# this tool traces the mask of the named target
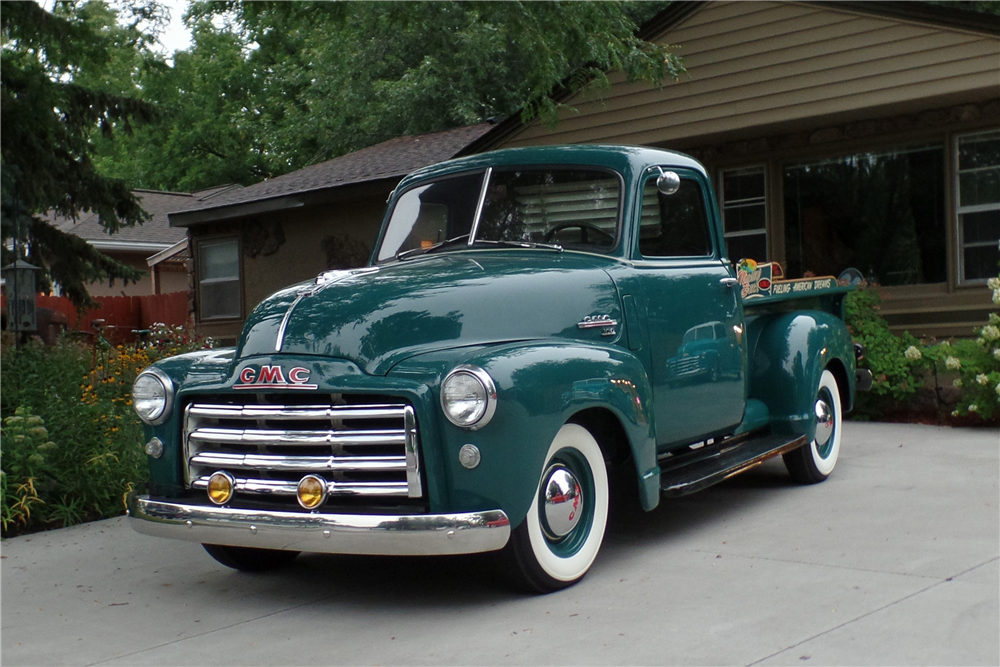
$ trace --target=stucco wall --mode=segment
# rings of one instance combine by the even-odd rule
[[[105,282],[95,282],[88,285],[88,291],[91,296],[140,296],[152,294],[152,282],[149,269],[146,263],[146,258],[149,252],[137,253],[107,252],[104,253],[118,261],[145,272],[143,276],[138,282],[130,282],[125,286],[121,280],[115,280],[113,286]],[[186,289],[186,285],[177,290]]]

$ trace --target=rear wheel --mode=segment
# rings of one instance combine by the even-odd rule
[[[591,433],[580,424],[566,424],[560,429],[548,450],[536,491],[526,518],[512,533],[509,543],[500,554],[502,565],[517,587],[533,592],[546,593],[564,588],[580,580],[592,565],[602,542],[607,522],[609,490],[607,469],[602,451]]]
[[[218,562],[228,567],[242,571],[253,572],[264,571],[278,568],[290,564],[301,552],[241,547],[223,545],[203,544],[204,549]]]
[[[816,435],[810,443],[782,456],[792,478],[799,483],[812,484],[825,480],[832,472],[838,460],[841,440],[842,413],[839,389],[835,376],[828,370],[824,370],[821,377],[814,404],[816,419]]]

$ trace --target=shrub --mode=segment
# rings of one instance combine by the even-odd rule
[[[859,393],[856,398],[856,412],[863,417],[880,416],[889,406],[909,400],[924,383],[923,372],[925,365],[922,342],[908,333],[898,336],[891,331],[887,322],[879,313],[881,298],[876,287],[864,284],[859,289],[849,294],[845,304],[845,319],[854,340],[864,346],[866,357],[859,365],[872,371],[873,383],[870,394]]]
[[[156,325],[147,344],[111,346],[102,341],[92,347],[68,341],[49,347],[36,341],[15,349],[8,344],[3,345],[1,414],[3,418],[3,535],[61,526],[122,514],[123,498],[135,482],[144,480],[147,474],[142,426],[131,406],[130,388],[138,372],[161,357],[210,346],[213,342],[200,340],[185,328]],[[23,430],[29,428],[46,430],[46,439],[41,443]]]
[[[1000,314],[991,312],[987,324],[974,330],[976,338],[942,342],[918,340],[907,332],[899,337],[890,331],[887,322],[877,313],[881,300],[876,289],[865,286],[849,295],[846,304],[846,321],[855,340],[866,346],[866,359],[860,364],[873,372],[873,385],[871,394],[858,393],[856,404],[858,413],[863,418],[883,416],[888,412],[912,411],[916,392],[925,385],[925,376],[934,378],[935,400],[940,403],[937,386],[941,374],[958,372],[959,376],[954,382],[960,393],[951,417],[968,417],[975,414],[986,422],[1000,414]],[[992,290],[994,303],[1000,304],[1000,276],[988,281],[988,288]]]

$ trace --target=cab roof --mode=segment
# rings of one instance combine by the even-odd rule
[[[670,150],[639,146],[577,144],[503,149],[450,160],[417,170],[402,180],[397,189],[404,188],[412,181],[454,173],[491,167],[559,165],[580,165],[601,167],[615,170],[627,178],[641,173],[651,166],[686,168],[705,174],[704,167],[691,157]]]

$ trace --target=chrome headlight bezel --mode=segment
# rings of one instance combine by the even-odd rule
[[[469,365],[459,365],[452,369],[445,377],[441,384],[440,393],[440,403],[442,411],[448,421],[458,427],[474,431],[482,428],[490,422],[496,410],[497,404],[497,395],[496,386],[490,375],[483,369],[477,366]],[[459,375],[474,379],[482,389],[483,401],[483,407],[475,412],[475,418],[464,422],[455,418],[449,408],[447,386],[455,377]]]
[[[133,407],[136,413],[144,423],[153,426],[162,424],[171,416],[174,402],[174,385],[171,379],[162,371],[152,366],[140,373],[133,384]],[[162,407],[151,417],[140,412],[134,393],[136,384],[143,378],[151,378],[162,386],[164,397]]]

